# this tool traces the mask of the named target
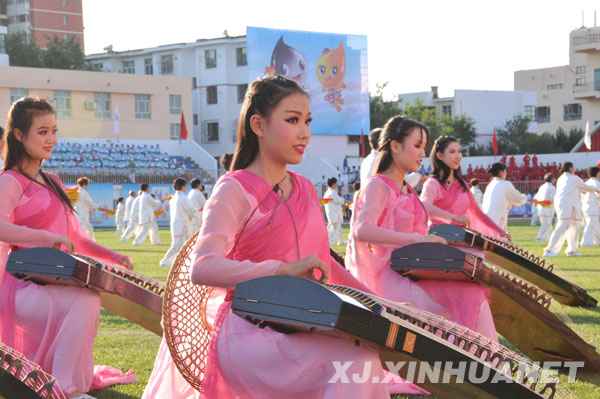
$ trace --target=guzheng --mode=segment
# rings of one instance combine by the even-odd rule
[[[416,243],[394,250],[391,256],[391,268],[414,280],[461,280],[484,284],[491,289],[491,310],[497,331],[529,357],[537,361],[584,361],[583,370],[594,372],[600,371],[600,355],[596,352],[596,348],[589,344],[573,330],[575,324],[560,309],[560,305],[553,301],[552,297],[536,286],[504,270],[486,265],[483,259],[448,245],[437,243]]]
[[[24,355],[1,343],[0,344],[0,398],[15,399],[38,399],[42,398],[53,399],[66,399],[54,377],[46,373],[36,364],[26,359]]]
[[[455,225],[445,224],[432,227],[428,232],[444,238],[452,245],[473,247],[484,251],[486,261],[494,264],[536,285],[551,295],[562,304],[572,306],[597,307],[597,300],[591,296],[581,287],[556,274],[552,264],[546,265],[545,259],[535,255],[509,241],[486,235]]]
[[[290,276],[269,276],[243,282],[236,286],[232,307],[234,313],[262,327],[269,326],[281,332],[294,332],[298,331],[328,334],[340,334],[351,339],[359,345],[365,343],[378,349],[380,358],[385,368],[395,364],[392,370],[405,379],[409,376],[409,365],[399,366],[403,362],[416,361],[420,364],[439,371],[440,365],[449,362],[455,366],[461,362],[466,362],[466,371],[464,381],[458,381],[456,375],[447,375],[448,379],[440,381],[426,376],[420,386],[441,398],[561,398],[572,397],[570,393],[557,385],[557,379],[543,383],[524,377],[523,370],[536,368],[524,358],[487,338],[439,317],[405,305],[397,304],[373,297],[351,288],[333,285],[322,285],[307,279]],[[492,383],[497,372],[501,372],[505,380]],[[484,377],[480,380],[474,381],[473,375]],[[451,374],[447,369],[440,372]]]
[[[162,328],[160,324],[162,313],[162,299],[164,292],[164,284],[159,281],[138,273],[116,266],[103,264],[91,258],[80,255],[72,255],[56,249],[40,247],[16,251],[9,255],[6,267],[6,271],[16,277],[33,281],[39,284],[48,284],[71,285],[93,289],[100,294],[102,307],[131,321],[157,334],[162,336]]]

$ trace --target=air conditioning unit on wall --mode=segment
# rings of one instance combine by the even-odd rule
[[[85,102],[85,109],[88,110],[97,110],[97,103],[94,101],[88,100],[86,101]]]

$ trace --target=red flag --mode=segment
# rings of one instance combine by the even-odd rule
[[[498,146],[496,134],[495,128],[494,127],[493,132],[492,148],[494,152],[494,156],[496,156],[498,153]]]
[[[364,133],[362,128],[361,130],[361,140],[360,138],[361,146],[361,156],[364,157],[365,155],[365,150]]]
[[[188,134],[185,121],[183,110],[182,111],[181,115],[180,130],[180,139],[187,139]]]

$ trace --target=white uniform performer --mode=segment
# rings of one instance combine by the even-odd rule
[[[170,224],[172,240],[171,246],[159,264],[163,267],[171,267],[175,259],[181,248],[190,236],[192,233],[189,228],[190,226],[190,220],[196,216],[198,212],[188,197],[182,191],[176,191],[169,203],[170,207]]]
[[[123,202],[119,202],[117,205],[117,208],[115,216],[116,230],[115,234],[120,236],[121,235],[122,235],[125,229],[125,223],[124,219],[125,215],[125,206]]]
[[[508,216],[510,208],[514,206],[520,206],[526,203],[527,197],[515,188],[510,181],[504,180],[499,177],[493,177],[486,189],[483,197],[482,210],[501,228],[505,231],[508,231]]]
[[[577,252],[578,246],[579,223],[581,223],[583,218],[581,207],[581,199],[580,197],[582,192],[595,192],[597,188],[585,184],[583,180],[576,175],[571,173],[573,170],[572,166],[561,175],[557,181],[556,194],[554,200],[554,205],[557,215],[558,222],[550,238],[549,244],[544,250],[544,256],[554,257],[558,254],[566,238],[567,242],[566,252],[567,256],[580,256]]]
[[[200,229],[202,222],[202,211],[199,210],[206,204],[206,199],[201,191],[197,188],[192,188],[187,196],[191,203],[195,211],[193,219],[191,223],[191,227],[190,236],[194,233]]]
[[[160,245],[159,230],[156,218],[156,214],[154,212],[158,207],[153,209],[153,212],[149,215],[151,215],[151,221],[150,225],[149,234],[150,241],[152,245]]]
[[[581,243],[581,247],[585,247],[595,245],[600,245],[600,221],[599,217],[600,213],[600,197],[598,193],[588,192],[583,195],[582,204],[582,209],[585,222],[585,226]],[[600,181],[597,177],[593,177],[585,182],[588,185],[595,188],[596,190],[600,190]]]
[[[483,192],[477,187],[474,186],[470,188],[470,190],[474,196],[477,203],[479,207],[482,207],[483,196]]]
[[[128,213],[128,225],[126,229],[121,238],[121,241],[124,242],[128,240],[135,232],[136,235],[140,228],[139,223],[139,209],[140,205],[141,191],[136,198],[131,202],[131,207]]]
[[[545,207],[541,205],[535,205],[541,226],[535,241],[542,242],[547,242],[552,232],[552,222],[554,215],[554,200],[556,189],[554,185],[550,182],[545,182],[538,190],[534,198],[539,201],[550,201],[550,207]]]
[[[136,196],[135,191],[131,191],[130,190],[129,195],[125,201],[124,222],[126,225],[126,227],[129,227],[130,223],[129,222],[131,213],[131,209],[134,199],[135,201]]]
[[[151,229],[154,230],[154,226],[156,223],[154,216],[154,210],[160,207],[161,201],[154,199],[148,191],[143,191],[139,198],[139,223],[141,227],[140,231],[137,235],[133,243],[134,246],[139,246],[144,242]]]
[[[88,192],[84,187],[80,186],[79,189],[79,196],[74,208],[76,216],[79,222],[88,236],[94,241],[94,230],[90,222],[90,211],[99,208],[99,205],[94,202]]]
[[[328,229],[330,245],[345,245],[346,243],[342,235],[341,230],[343,219],[343,211],[342,207],[346,201],[337,192],[337,188],[329,187],[325,194],[324,198],[332,198],[333,200],[325,204],[325,210],[328,221]]]

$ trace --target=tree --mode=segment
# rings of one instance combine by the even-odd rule
[[[441,118],[444,126],[444,134],[449,134],[459,139],[463,147],[468,147],[475,143],[477,132],[475,126],[475,121],[469,116],[465,114],[455,116],[445,115]]]
[[[24,32],[18,32],[6,35],[6,51],[9,56],[9,61],[11,66],[37,67],[59,69],[84,70],[92,70],[90,64],[85,60],[85,56],[78,43],[76,42],[74,37],[66,41],[59,39],[56,35],[50,40],[46,49],[42,49],[28,39]]]
[[[418,121],[424,124],[429,130],[430,135],[429,140],[428,147],[440,136],[445,133],[443,129],[442,121],[436,108],[434,107],[425,106],[422,100],[418,98],[415,101],[414,105],[407,103],[405,105],[404,114],[411,119]]]
[[[516,154],[522,153],[528,151],[526,147],[528,131],[529,119],[521,115],[515,115],[513,118],[506,121],[504,127],[497,129],[499,153]]]
[[[376,91],[375,95],[370,95],[370,125],[371,129],[379,127],[383,127],[387,120],[394,116],[398,115],[401,111],[398,107],[398,103],[396,100],[392,101],[388,101],[384,100],[383,95],[385,89],[388,84],[388,82],[381,84],[376,84]]]
[[[6,52],[9,56],[9,61],[11,66],[38,67],[43,67],[42,51],[38,46],[31,42],[29,40],[24,32],[19,32],[8,34],[5,39],[6,47]]]

